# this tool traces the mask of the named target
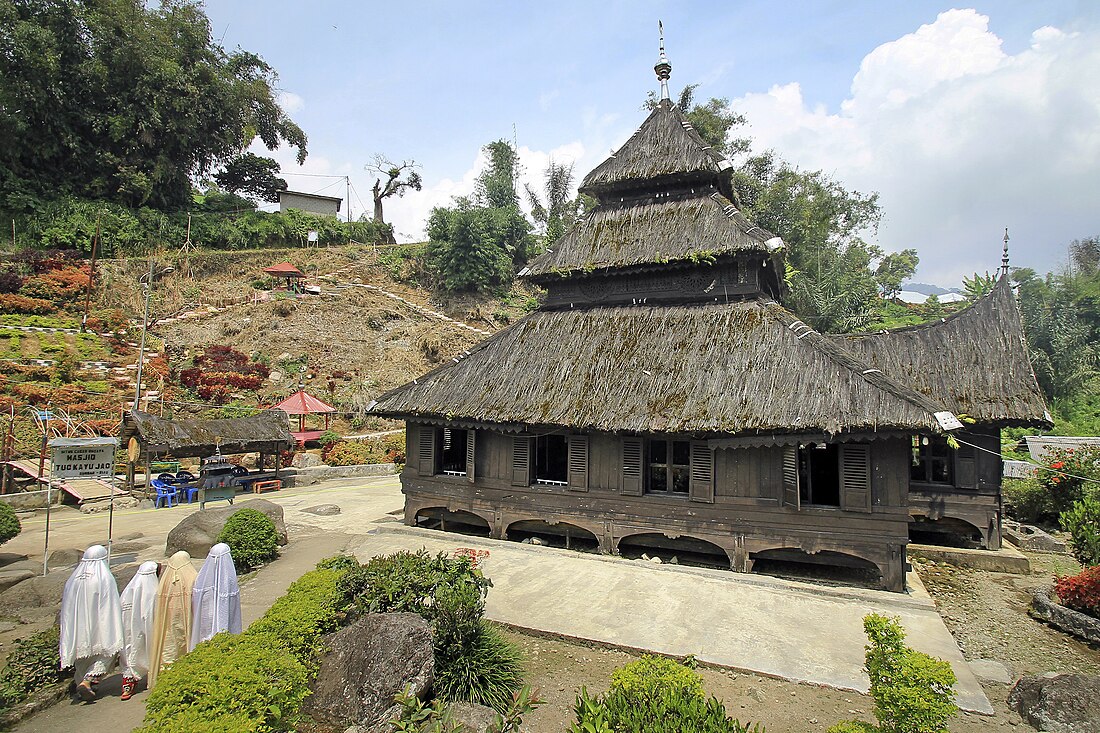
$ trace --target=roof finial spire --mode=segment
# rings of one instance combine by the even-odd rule
[[[1006,226],[1003,241],[1004,245],[1002,258],[1001,271],[1003,276],[1007,276],[1009,269],[1009,261],[1008,244],[1010,240],[1008,229]]]
[[[657,77],[661,84],[661,92],[660,101],[665,101],[670,100],[668,86],[668,80],[670,77],[672,66],[665,53],[663,31],[663,22],[659,20],[660,49],[658,62],[654,67]]]

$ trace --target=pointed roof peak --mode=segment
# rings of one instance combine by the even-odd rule
[[[659,32],[659,57],[657,62],[653,68],[661,85],[661,90],[660,99],[662,103],[667,101],[671,104],[669,95],[668,82],[672,70],[672,66],[665,53],[663,27],[663,22],[658,20]]]
[[[1009,256],[1008,247],[1010,239],[1008,227],[1006,227],[1003,239],[1004,246],[1003,251],[1001,269],[1001,275],[1007,275],[1009,270]]]

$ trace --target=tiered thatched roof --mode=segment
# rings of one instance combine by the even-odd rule
[[[715,257],[741,251],[757,251],[770,255],[778,242],[771,233],[751,223],[720,193],[699,191],[696,195],[650,199],[619,204],[601,205],[554,243],[550,249],[531,263],[526,272],[534,280],[576,272],[691,259],[705,255]]]
[[[136,410],[125,416],[120,433],[121,442],[125,445],[131,437],[137,437],[143,448],[155,453],[169,453],[175,458],[186,457],[207,456],[219,451],[226,454],[280,450],[292,448],[295,442],[288,429],[287,413],[277,410],[266,410],[249,417],[227,419],[205,420],[190,418],[166,419]]]
[[[387,416],[638,433],[749,434],[759,432],[839,432],[881,430],[940,431],[935,413],[946,408],[862,364],[832,340],[813,332],[773,301],[752,301],[739,303],[665,307],[614,307],[535,313],[481,344],[468,356],[380,397],[372,413]]]
[[[1002,278],[992,292],[971,306],[938,322],[876,334],[830,336],[873,367],[908,385],[957,414],[966,415],[981,423],[1007,426],[1050,424],[1050,416],[1031,368],[1019,314],[1012,290],[1006,278]]]

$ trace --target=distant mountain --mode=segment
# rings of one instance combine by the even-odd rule
[[[909,282],[903,286],[903,290],[920,293],[927,296],[934,294],[938,296],[950,293],[959,293],[962,291],[958,288],[951,288],[949,289],[930,284]]]

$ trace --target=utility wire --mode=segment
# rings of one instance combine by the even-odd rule
[[[1090,483],[1100,484],[1100,480],[1068,473],[1042,464],[1026,461],[1033,467],[1068,478],[1072,478],[1084,481]],[[1006,458],[998,451],[993,451],[983,447],[955,438],[955,440],[959,443],[999,457],[1003,460]]]

